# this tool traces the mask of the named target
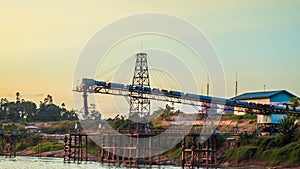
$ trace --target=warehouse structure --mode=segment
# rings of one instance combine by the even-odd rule
[[[276,106],[284,106],[291,105],[290,100],[295,97],[297,97],[297,96],[285,90],[277,90],[275,91],[251,92],[245,93],[237,96],[233,98],[232,99],[240,101],[244,101],[249,103],[262,104],[268,104]],[[286,114],[281,114],[271,113],[269,114],[257,114],[257,120],[258,128],[261,128],[261,132],[263,133],[267,133],[272,134],[276,133],[276,125],[278,125],[280,120],[286,117],[288,115]],[[234,110],[234,114],[239,115],[244,115],[246,112],[240,107],[235,107]],[[265,131],[267,132],[262,132]]]

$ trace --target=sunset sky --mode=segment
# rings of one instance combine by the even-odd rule
[[[19,90],[22,98],[38,102],[44,99],[48,93],[52,95],[55,103],[60,104],[64,102],[69,108],[73,107],[72,88],[73,75],[78,56],[85,44],[93,34],[104,26],[120,18],[130,15],[147,12],[165,13],[182,18],[199,28],[210,40],[215,47],[218,53],[223,66],[226,80],[226,97],[234,97],[234,89],[236,70],[238,71],[239,93],[250,91],[262,91],[265,85],[267,90],[285,89],[296,95],[300,96],[300,76],[299,72],[300,56],[300,1],[280,1],[268,0],[262,1],[254,0],[242,1],[238,0],[220,1],[170,1],[162,0],[156,1],[134,0],[106,0],[90,0],[86,1],[74,0],[48,0],[42,1],[36,0],[16,1],[0,0],[0,79],[0,98],[15,99],[15,93]],[[207,77],[203,77],[203,81],[199,83],[204,87],[207,81]]]

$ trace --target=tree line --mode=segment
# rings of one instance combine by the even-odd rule
[[[68,110],[65,108],[65,104],[63,103],[59,106],[53,103],[53,99],[51,95],[47,95],[42,102],[41,100],[38,106],[34,103],[34,102],[26,100],[20,98],[20,94],[18,91],[16,94],[16,101],[9,101],[9,100],[5,98],[1,98],[0,103],[0,121],[3,122],[34,122],[38,121],[42,122],[49,121],[75,120],[77,120],[78,119],[74,110]]]

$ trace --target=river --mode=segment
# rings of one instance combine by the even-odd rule
[[[32,157],[18,156],[14,158],[8,158],[1,156],[0,159],[0,169],[112,169],[110,168],[125,169],[130,168],[123,165],[119,166],[106,164],[102,164],[97,162],[82,162],[82,164],[77,164],[73,163],[67,164],[68,163],[63,163],[63,159],[59,158],[52,158],[42,157],[40,158],[36,157]],[[182,167],[168,166],[151,166],[151,168],[158,169],[179,169]],[[139,166],[139,168],[148,168],[150,167],[144,166]]]

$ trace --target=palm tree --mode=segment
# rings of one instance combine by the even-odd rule
[[[19,103],[20,101],[20,97],[19,99],[20,93],[18,92],[16,92],[16,102]]]
[[[284,118],[280,120],[279,119],[279,124],[278,129],[279,133],[283,135],[285,138],[289,138],[292,139],[298,128],[298,122],[297,124],[296,119],[290,116],[288,116]]]
[[[53,104],[53,100],[52,96],[48,94],[47,96],[49,104]]]
[[[46,105],[49,104],[47,105],[53,104],[53,99],[51,95],[49,93],[45,99],[44,97],[44,104]]]
[[[294,109],[299,106],[299,98],[298,97],[294,97],[290,99],[291,105],[291,107],[295,108]]]

